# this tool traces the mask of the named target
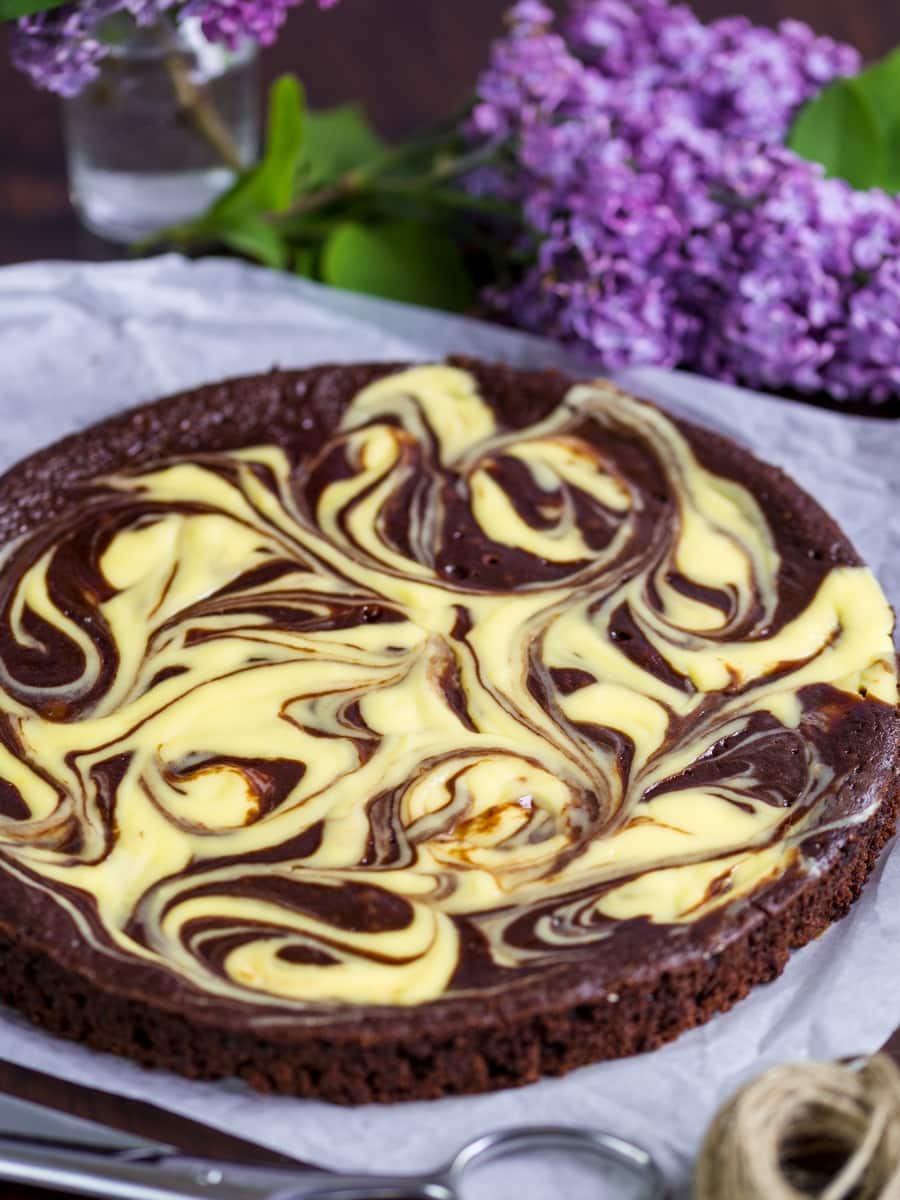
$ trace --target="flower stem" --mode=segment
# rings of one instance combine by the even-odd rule
[[[164,50],[164,63],[173,87],[179,111],[188,120],[195,130],[209,145],[224,164],[237,173],[243,172],[246,165],[242,160],[238,147],[226,123],[205,89],[197,84],[191,76],[188,59],[179,47],[168,23],[163,19],[155,28]]]
[[[514,216],[516,211],[502,202],[446,190],[439,185],[450,182],[488,160],[484,148],[458,156],[451,150],[441,156],[436,153],[443,144],[455,144],[458,135],[454,132],[388,149],[380,158],[367,165],[351,169],[332,183],[318,189],[303,193],[283,212],[270,215],[270,219],[277,225],[317,212],[343,200],[366,193],[419,196],[432,199],[446,207],[450,206]],[[434,159],[423,174],[413,178],[391,179],[390,172],[397,167],[430,151],[434,154]]]

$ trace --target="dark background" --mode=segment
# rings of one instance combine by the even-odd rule
[[[323,13],[309,0],[292,14],[279,43],[264,55],[265,77],[293,69],[303,78],[313,107],[354,99],[361,101],[385,135],[404,135],[452,111],[466,97],[485,59],[491,38],[498,32],[508,0],[344,0],[335,11]],[[0,31],[0,263],[42,258],[110,258],[122,252],[81,231],[68,207],[57,99],[36,91],[9,65],[5,31]],[[696,0],[695,7],[705,19],[743,11],[758,21],[772,23],[789,16],[807,20],[821,32],[855,43],[867,58],[878,57],[900,41],[900,5],[893,0]]]

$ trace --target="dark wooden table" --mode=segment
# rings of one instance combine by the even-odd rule
[[[351,98],[362,100],[386,135],[403,135],[445,114],[465,98],[486,55],[488,44],[499,28],[507,0],[344,0],[335,11],[323,15],[310,0],[293,13],[286,33],[264,59],[267,76],[292,68],[304,78],[313,104],[321,106]],[[0,48],[0,264],[42,258],[104,259],[120,256],[121,251],[81,231],[68,205],[57,100],[36,92],[9,65],[3,31]],[[756,19],[772,22],[789,15],[806,19],[822,31],[857,44],[866,56],[876,57],[900,41],[900,6],[890,0],[699,0],[695,5],[704,17],[715,17],[743,7]]]
[[[283,38],[264,58],[268,78],[290,68],[304,77],[312,104],[322,106],[352,98],[363,102],[386,135],[404,135],[447,113],[466,97],[500,23],[506,0],[345,0],[334,12],[323,16],[310,0],[293,13]],[[36,92],[8,64],[4,34],[0,34],[0,223],[0,264],[43,258],[105,259],[122,253],[81,230],[68,205],[56,99]],[[746,10],[755,19],[772,22],[789,15],[808,20],[821,31],[855,43],[868,58],[878,57],[900,41],[900,5],[888,0],[743,0]],[[165,1117],[134,1102],[116,1103],[55,1081],[51,1083],[0,1064],[0,1088],[65,1106],[80,1114],[179,1141],[178,1128]],[[194,1133],[192,1140],[194,1153],[246,1153],[246,1149],[224,1137]],[[697,9],[707,18],[735,11],[741,0],[697,0]],[[0,1188],[2,1200],[27,1193]]]

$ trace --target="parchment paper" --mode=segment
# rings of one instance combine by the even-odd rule
[[[850,917],[793,957],[784,975],[708,1025],[649,1055],[583,1069],[565,1078],[488,1096],[348,1109],[317,1102],[260,1097],[233,1083],[200,1085],[42,1035],[13,1014],[0,1012],[0,1057],[73,1080],[144,1099],[306,1159],[351,1169],[416,1169],[436,1164],[468,1138],[488,1129],[526,1122],[593,1124],[648,1146],[674,1181],[683,1186],[696,1145],[714,1111],[743,1080],[775,1062],[872,1052],[900,1022],[900,854],[886,856]],[[290,367],[328,361],[433,357],[460,351],[521,365],[580,366],[571,355],[548,342],[483,324],[342,293],[224,259],[191,263],[169,256],[136,263],[89,265],[39,263],[0,270],[0,469],[41,445],[120,409],[193,384],[279,365]],[[621,374],[622,384],[734,436],[785,468],[832,512],[879,576],[895,608],[900,602],[900,422],[847,417],[655,368]],[[527,1175],[515,1181],[519,1200],[535,1195]]]

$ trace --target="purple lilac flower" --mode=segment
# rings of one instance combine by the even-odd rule
[[[153,24],[164,12],[181,4],[181,0],[77,0],[55,9],[20,19],[12,38],[12,54],[15,64],[29,75],[35,85],[65,96],[73,96],[97,76],[100,62],[109,50],[97,33],[102,23],[116,13],[128,13],[141,25]],[[290,7],[303,0],[190,0],[179,8],[179,15],[199,18],[207,38],[234,48],[248,40],[269,44],[274,41]],[[338,0],[316,0],[321,8],[332,7]]]
[[[290,9],[302,0],[190,0],[185,9],[186,15],[199,17],[205,36],[211,41],[220,42],[234,50],[247,40],[268,46],[275,41]],[[338,0],[317,0],[320,8],[332,7]]]
[[[738,17],[703,25],[688,7],[663,0],[573,0],[560,32],[551,11],[536,0],[523,0],[511,10],[509,28],[481,79],[468,134],[502,147],[491,185],[506,199],[522,207],[531,230],[521,245],[533,263],[516,282],[489,290],[488,301],[510,320],[595,354],[611,369],[635,363],[677,364],[756,386],[880,400],[898,392],[900,377],[900,203],[879,191],[860,193],[783,147],[797,109],[834,79],[860,70],[859,54],[791,20],[769,30]]]
[[[139,24],[151,24],[175,0],[82,0],[20,19],[12,37],[12,54],[15,65],[29,75],[36,86],[67,96],[73,96],[97,75],[99,63],[107,52],[107,48],[97,36],[98,27],[116,12],[129,11]]]

